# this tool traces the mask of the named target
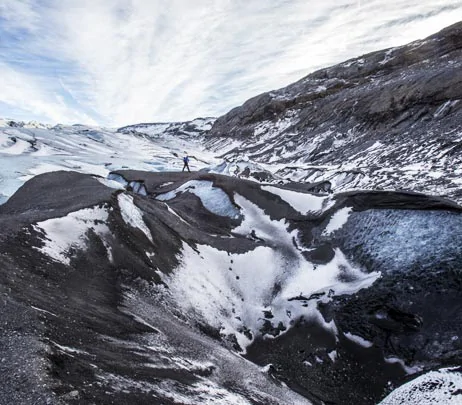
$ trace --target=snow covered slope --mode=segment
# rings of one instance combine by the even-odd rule
[[[372,53],[311,74],[297,82],[279,90],[269,92],[253,98],[218,119],[205,138],[206,145],[234,166],[243,159],[271,172],[276,178],[304,182],[328,182],[332,190],[365,189],[411,190],[449,197],[457,201],[462,202],[461,183],[462,109],[462,23],[458,23],[424,40],[417,41],[408,45]]]
[[[58,125],[50,128],[40,124],[32,125],[6,120],[0,121],[0,159],[2,166],[0,173],[0,204],[10,196],[27,180],[38,174],[60,170],[72,170],[106,177],[110,171],[125,168],[154,171],[179,170],[183,165],[181,157],[186,152],[195,157],[191,159],[190,166],[193,171],[222,162],[214,158],[212,153],[201,151],[200,143],[194,137],[203,133],[204,128],[210,128],[212,120],[198,119],[189,123],[173,124],[147,124],[149,129],[139,125],[119,130],[87,127],[79,125],[67,126]]]
[[[411,193],[359,192],[335,195],[316,195],[285,187],[272,186],[209,173],[153,172],[119,170],[111,173],[108,181],[69,170],[39,175],[28,181],[0,208],[0,285],[3,294],[2,373],[0,403],[94,403],[231,404],[378,403],[394,388],[423,372],[460,364],[461,309],[460,294],[461,277],[462,209],[448,201]]]

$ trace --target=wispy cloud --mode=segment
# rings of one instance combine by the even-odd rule
[[[462,9],[461,0],[372,0],[368,1],[328,0],[321,2],[297,0],[120,0],[0,0],[0,116],[4,105],[9,105],[9,114],[16,109],[21,116],[29,112],[32,119],[69,123],[78,122],[117,126],[136,122],[182,120],[208,115],[219,115],[259,93],[284,86],[315,70],[374,50],[400,45],[431,34],[457,21]]]

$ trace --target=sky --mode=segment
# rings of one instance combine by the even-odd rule
[[[143,122],[185,121],[198,117],[219,116],[256,95],[288,85],[314,71],[369,52],[403,44],[426,37],[462,19],[462,0],[145,0],[0,0],[0,117],[55,124],[84,124],[114,127]]]

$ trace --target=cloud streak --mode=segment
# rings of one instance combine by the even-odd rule
[[[219,0],[152,0],[0,0],[0,116],[2,105],[10,106],[8,111],[49,122],[72,123],[76,122],[114,126],[138,122],[187,120],[199,116],[217,116],[257,94],[287,85],[315,70],[375,50],[404,44],[431,34],[457,21],[462,9],[460,0],[423,1],[411,0],[372,0],[368,1],[328,0],[321,2],[301,0]]]

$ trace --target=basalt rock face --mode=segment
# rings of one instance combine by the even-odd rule
[[[374,404],[407,381],[426,372],[462,363],[461,275],[462,211],[455,203],[415,193],[355,192],[333,195],[316,195],[288,187],[276,187],[209,173],[151,173],[139,171],[120,171],[111,173],[112,182],[73,172],[50,173],[32,178],[0,208],[0,280],[3,308],[2,313],[0,403],[171,404],[176,403],[301,404],[305,403]],[[455,383],[447,395],[460,399]],[[116,180],[130,190],[109,188]],[[405,388],[396,395],[406,399]]]
[[[413,190],[448,196],[460,202],[459,179],[462,109],[462,23],[458,23],[424,40],[417,41],[405,46],[376,52],[315,72],[287,87],[255,97],[216,120],[206,138],[208,147],[221,152],[227,160],[236,160],[244,154],[253,162],[279,165],[274,173],[284,179],[308,181],[330,181],[336,191],[354,188]]]

